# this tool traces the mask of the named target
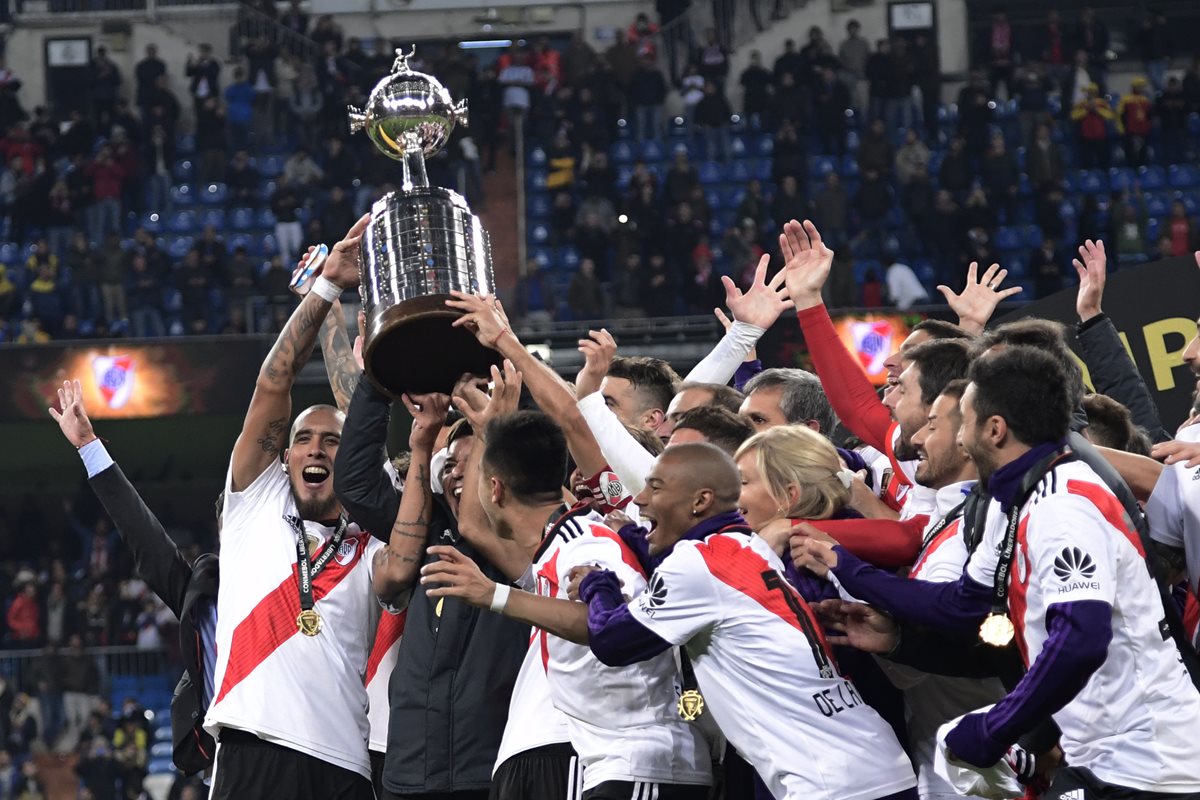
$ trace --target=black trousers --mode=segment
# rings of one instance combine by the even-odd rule
[[[263,740],[247,732],[226,728],[221,731],[211,800],[353,800],[373,800],[374,794],[370,781],[357,773],[329,763],[310,755]]]
[[[1200,800],[1200,793],[1172,794],[1145,791],[1109,784],[1099,780],[1090,770],[1078,767],[1065,767],[1058,770],[1049,788],[1043,796],[1049,798],[1068,798],[1072,800]]]
[[[378,800],[488,800],[488,792],[483,790],[477,791],[451,792],[438,793],[394,794],[384,788],[378,796]]]
[[[584,792],[583,800],[708,800],[711,787],[703,786],[668,784],[659,784],[648,782],[635,782],[609,781],[600,784]]]
[[[582,770],[574,750],[569,744],[553,744],[516,754],[501,764],[493,778],[490,800],[579,800],[582,796]]]

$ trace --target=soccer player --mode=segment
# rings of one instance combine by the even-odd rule
[[[686,648],[706,708],[732,745],[749,759],[777,799],[915,798],[915,779],[907,759],[888,726],[862,701],[852,683],[839,675],[809,607],[782,577],[783,565],[767,545],[749,530],[736,510],[741,483],[731,458],[712,444],[674,445],[660,456],[636,501],[653,526],[648,538],[651,556],[666,556],[644,590],[629,602],[616,574],[604,570],[585,576],[579,592],[589,607],[521,592],[503,593],[450,551],[443,551],[447,563],[428,567],[426,577],[445,585],[429,591],[491,605],[571,641],[586,642],[603,663],[619,666],[660,658],[676,645]]]
[[[1141,538],[1126,519],[1119,501],[1096,473],[1065,446],[1074,404],[1066,372],[1055,357],[1029,347],[1011,346],[974,362],[962,401],[961,440],[992,495],[981,544],[973,551],[964,574],[955,583],[877,581],[874,573],[842,549],[812,540],[807,544],[815,572],[828,569],[848,591],[910,623],[966,631],[978,627],[983,641],[1000,645],[1015,638],[1029,670],[1010,693],[988,712],[968,715],[945,739],[952,756],[981,768],[993,767],[1013,742],[1049,714],[1058,725],[1067,766],[1059,770],[1047,795],[1054,797],[1119,797],[1151,792],[1189,796],[1200,791],[1200,700],[1173,642],[1162,632],[1164,612],[1156,584],[1147,567]]]
[[[364,215],[331,252],[321,274],[288,321],[262,366],[240,435],[235,443],[225,486],[218,602],[214,694],[204,726],[219,741],[212,798],[371,798],[364,675],[378,611],[371,587],[375,571],[370,557],[384,546],[350,521],[332,491],[333,461],[340,441],[342,414],[332,407],[318,405],[303,411],[289,427],[292,382],[314,347],[320,325],[340,293],[357,285],[359,240],[370,218]]]

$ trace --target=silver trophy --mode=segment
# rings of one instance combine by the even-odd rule
[[[361,247],[362,280],[360,289],[367,318],[363,353],[366,373],[380,389],[395,397],[401,393],[449,392],[462,373],[487,374],[487,367],[499,361],[496,353],[481,346],[468,330],[450,326],[459,313],[444,306],[451,290],[473,293],[495,293],[489,236],[460,193],[429,185],[424,159],[438,152],[447,142],[456,124],[468,124],[465,100],[455,104],[444,86],[433,76],[410,70],[407,61],[416,49],[406,54],[398,49],[392,73],[374,86],[364,110],[349,108],[350,132],[366,131],[378,149],[403,165],[402,188],[375,201]]]

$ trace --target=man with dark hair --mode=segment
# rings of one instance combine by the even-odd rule
[[[745,398],[738,412],[758,431],[786,424],[802,424],[828,437],[832,435],[838,419],[817,376],[804,370],[791,368],[773,368],[765,370],[752,378],[745,386]]]
[[[1130,410],[1112,398],[1102,394],[1090,393],[1083,397],[1082,406],[1088,418],[1088,424],[1083,433],[1093,444],[1117,450],[1128,450],[1134,435],[1134,427]]]
[[[882,582],[863,563],[839,547],[810,540],[808,566],[818,573],[832,572],[847,592],[894,615],[900,622],[966,632],[976,630],[987,645],[1003,646],[1015,637],[1028,671],[1012,691],[989,711],[967,715],[945,738],[946,755],[985,769],[995,765],[1012,742],[1050,715],[1060,728],[1067,767],[1058,770],[1047,796],[1104,798],[1169,791],[1188,797],[1200,791],[1194,766],[1200,759],[1200,699],[1176,648],[1163,633],[1163,609],[1154,578],[1147,569],[1142,540],[1121,512],[1121,504],[1097,474],[1066,445],[1073,406],[1070,379],[1055,356],[1027,346],[1009,346],[974,362],[962,403],[962,442],[994,500],[983,523],[983,539],[968,560],[965,572],[954,583]],[[850,638],[884,653],[896,644],[894,624],[885,622],[869,636],[866,610],[844,619]]]
[[[699,406],[682,413],[677,420],[669,444],[673,445],[691,442],[707,442],[715,445],[732,456],[737,451],[738,447],[755,433],[754,427],[743,417],[722,406]]]
[[[556,505],[562,503],[561,488],[567,465],[565,438],[561,429],[546,419],[544,415],[531,412],[518,412],[512,415],[491,420],[484,433],[485,447],[481,458],[486,475],[503,475],[508,490],[516,501],[528,505],[552,503]]]
[[[914,346],[930,339],[936,340],[949,339],[971,339],[973,335],[960,325],[943,320],[935,319],[925,319],[912,326],[910,336],[904,343],[909,346]],[[912,334],[922,333],[926,337],[913,341]]]
[[[691,409],[704,406],[722,407],[736,414],[744,398],[741,392],[729,386],[721,384],[686,381],[680,384],[667,409],[666,419],[658,429],[658,433],[665,441],[669,439],[680,416]]]
[[[654,430],[661,425],[671,401],[676,393],[680,378],[667,362],[660,359],[644,357],[618,357],[613,358],[600,389],[606,404],[624,424]]]

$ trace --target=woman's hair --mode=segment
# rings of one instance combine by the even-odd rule
[[[759,472],[767,484],[770,495],[787,511],[787,517],[795,519],[827,519],[847,504],[850,498],[850,489],[839,474],[842,469],[838,454],[832,443],[816,432],[804,425],[787,425],[777,427],[755,434],[737,450],[736,460],[753,453]],[[789,507],[787,487],[794,484],[801,490],[796,503]]]

